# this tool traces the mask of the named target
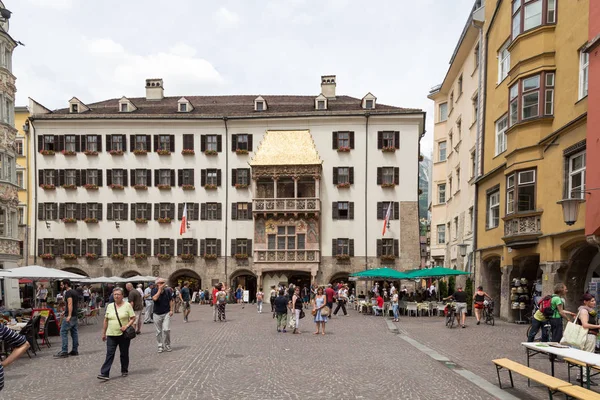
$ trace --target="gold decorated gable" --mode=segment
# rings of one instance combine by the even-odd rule
[[[267,131],[257,149],[254,157],[250,162],[251,167],[260,166],[293,165],[321,165],[322,163],[311,135],[307,129],[300,131]]]

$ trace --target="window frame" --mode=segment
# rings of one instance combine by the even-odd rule
[[[445,102],[438,104],[438,122],[444,122],[448,120],[449,109],[448,108],[448,102]]]
[[[436,229],[437,239],[437,244],[446,244],[446,225],[444,224],[438,224]]]
[[[576,198],[585,199],[586,176],[587,170],[586,172],[587,156],[585,149],[576,153],[575,153],[568,156],[568,163],[567,180],[568,190],[567,194],[568,198],[572,199]],[[578,194],[573,196],[573,192],[575,189],[573,186],[573,176],[578,175],[576,174],[581,174],[581,185],[577,188]],[[582,156],[583,158],[583,167],[576,170],[572,170],[572,162],[575,158]]]
[[[579,71],[579,84],[578,99],[580,100],[588,95],[589,83],[589,54],[584,49],[580,50]]]
[[[498,52],[498,85],[507,78],[510,67],[510,52],[508,48],[511,42],[507,41]]]
[[[557,11],[556,0],[513,0],[511,4],[511,36],[512,42],[522,34],[545,25],[554,25],[557,21]],[[539,23],[538,23],[525,29],[526,12],[528,8],[531,9],[535,4],[540,4],[541,6],[539,13]]]
[[[506,209],[506,215],[535,212],[537,207],[536,205],[537,197],[537,171],[534,167],[533,169],[527,169],[515,171],[506,177],[506,195],[505,199],[507,204]],[[533,186],[533,192],[532,209],[519,209],[522,203],[519,199],[521,191],[526,187]],[[530,182],[522,182],[521,178],[525,173],[533,172],[533,180]],[[512,198],[509,202],[509,193],[512,193]],[[512,185],[509,183],[512,179]]]
[[[498,119],[495,123],[495,157],[503,153],[507,150],[507,139],[506,132],[508,129],[509,120],[508,122],[508,114],[504,114],[503,116]],[[499,131],[499,126],[504,123],[504,127]]]
[[[508,99],[509,107],[508,113],[509,115],[509,128],[520,123],[545,117],[552,117],[554,112],[554,92],[556,77],[556,71],[542,71],[542,72],[524,77],[515,82],[509,89]],[[537,94],[537,106],[536,110],[537,114],[523,119],[525,104],[524,98],[533,94]],[[526,81],[536,77],[539,83],[537,87],[525,88]],[[549,106],[550,112],[547,111]],[[550,102],[547,101],[551,97]]]
[[[447,199],[446,192],[446,183],[442,183],[437,185],[438,191],[438,204],[445,204]],[[443,200],[442,198],[443,195]]]
[[[499,226],[500,216],[500,191],[501,190],[497,189],[487,194],[487,213],[488,217],[486,223],[486,229],[494,229]],[[495,199],[495,202],[491,201]]]
[[[442,141],[438,142],[438,162],[443,162],[447,160],[447,141],[443,140],[445,141]],[[442,149],[443,151],[444,156],[442,159],[441,155]]]

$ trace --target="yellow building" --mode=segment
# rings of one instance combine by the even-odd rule
[[[588,0],[579,0],[576,8],[566,1],[546,0],[486,0],[485,51],[486,66],[482,174],[477,183],[477,227],[476,280],[495,300],[501,316],[509,320],[522,320],[530,309],[532,290],[536,288],[546,294],[550,293],[555,283],[562,282],[568,285],[567,309],[575,309],[577,301],[593,277],[600,262],[597,248],[586,243],[584,232],[585,204],[581,207],[578,220],[571,226],[565,225],[560,199],[584,196],[587,93],[580,84],[584,68],[579,50],[586,44],[588,35]],[[518,284],[527,282],[527,288],[516,289],[515,279],[521,279]]]
[[[33,177],[30,177],[30,169],[28,165],[29,135],[23,129],[29,116],[28,108],[23,106],[17,106],[15,109],[15,126],[18,131],[15,146],[15,151],[17,156],[16,165],[16,176],[17,184],[20,188],[18,191],[19,204],[18,213],[19,239],[23,244],[21,249],[22,253],[27,251],[28,236],[30,231],[29,214],[30,188],[29,182],[34,182]],[[25,256],[23,259],[27,259]]]

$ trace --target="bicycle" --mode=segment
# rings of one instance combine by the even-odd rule
[[[548,339],[548,343],[552,341],[552,335],[550,322],[547,318],[543,323],[542,327],[538,331],[533,341],[536,342],[541,342],[544,330],[546,331]],[[533,308],[532,313],[530,319],[532,322],[535,318],[533,317],[540,307],[533,300]],[[532,324],[530,324],[527,330],[527,338],[529,338],[529,335],[532,328]]]
[[[483,314],[483,318],[486,324],[493,326],[495,325],[495,321],[493,313],[494,305],[494,304],[493,300],[485,300],[484,303]]]
[[[451,302],[453,303],[447,303],[446,306],[446,325],[449,329],[453,328],[454,323],[457,318],[456,312],[456,308],[455,303]]]

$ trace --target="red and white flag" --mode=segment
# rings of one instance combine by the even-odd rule
[[[383,228],[382,236],[384,236],[386,232],[387,226],[391,217],[392,202],[390,202],[385,216]]]
[[[184,206],[182,218],[180,228],[180,235],[183,235],[185,232],[186,234],[187,226],[187,203],[184,203]]]

